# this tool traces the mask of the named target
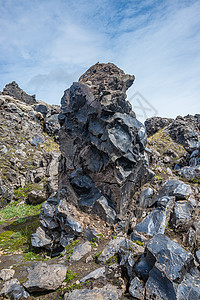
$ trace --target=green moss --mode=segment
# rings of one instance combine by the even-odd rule
[[[137,240],[136,242],[135,240],[131,242],[134,242],[132,243],[139,245],[140,246],[144,246],[144,242],[141,242]]]
[[[116,239],[117,237],[118,236],[113,236],[112,239]]]
[[[37,215],[40,213],[41,205],[43,204],[33,205],[29,205],[25,203],[20,203],[16,201],[9,204],[4,208],[0,211],[0,217],[1,221],[7,221],[7,220],[20,217],[18,220],[24,217],[29,216]]]
[[[99,256],[101,255],[102,251],[101,251],[95,255],[91,256],[94,258],[92,259],[98,260]]]
[[[118,262],[118,255],[117,254],[113,256],[107,260],[106,260],[105,264],[107,264],[109,266],[117,262]]]
[[[40,183],[36,183],[32,184],[28,183],[23,187],[25,188],[21,188],[21,187],[15,190],[14,191],[14,198],[17,200],[23,200],[27,198],[29,192],[33,190],[42,190],[43,188],[43,186],[41,186],[41,181]]]
[[[68,283],[72,280],[77,277],[77,273],[73,273],[71,270],[67,270],[66,277],[64,281]]]
[[[67,255],[67,260],[69,260],[73,252],[74,248],[79,242],[79,240],[76,240],[74,241],[70,244],[65,247],[65,251],[68,256]]]
[[[5,253],[12,253],[17,251],[17,252],[21,253],[28,250],[30,246],[30,244],[31,234],[34,233],[39,225],[39,220],[38,216],[34,216],[34,217],[27,218],[22,222],[21,220],[19,224],[17,221],[11,223],[5,228],[9,229],[0,234],[0,246],[1,250]]]
[[[170,148],[171,149],[177,153],[178,157],[174,159],[174,162],[180,158],[182,156],[187,153],[183,146],[173,141],[173,140],[170,136],[166,131],[165,128],[163,128],[150,137],[149,136],[148,141],[153,142],[154,148],[156,150],[162,155]],[[150,145],[146,145],[149,146],[151,149],[151,143]]]

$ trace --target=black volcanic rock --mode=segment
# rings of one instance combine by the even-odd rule
[[[144,123],[146,128],[147,136],[149,137],[156,133],[157,132],[161,129],[173,122],[173,119],[169,118],[156,117],[153,117],[146,119],[145,123]]]
[[[40,225],[46,234],[45,238],[54,236],[52,243],[53,248],[59,247],[59,239],[61,235],[68,239],[69,234],[78,235],[82,232],[69,232],[66,222],[70,218],[70,212],[67,208],[69,204],[88,213],[98,214],[103,220],[111,224],[116,222],[116,214],[121,218],[126,215],[134,193],[143,184],[152,178],[153,173],[148,169],[148,162],[145,156],[146,135],[145,128],[136,118],[131,109],[130,103],[126,101],[126,90],[134,82],[134,76],[128,75],[113,64],[101,64],[97,63],[81,76],[79,82],[75,82],[64,94],[61,100],[61,113],[59,117],[61,126],[60,133],[60,140],[61,156],[59,168],[59,187],[65,191],[64,202],[60,196],[55,196],[55,201],[49,200],[44,204],[40,218]],[[33,235],[33,241],[37,240],[37,246],[44,244],[41,240],[45,237],[43,232],[37,236]],[[65,203],[64,214],[59,214],[60,203]]]
[[[134,82],[134,76],[128,75],[112,64],[103,64],[97,63],[81,76],[79,82],[73,84],[70,89],[66,90],[61,101],[61,108],[62,112],[60,116],[61,129],[60,132],[60,143],[62,156],[65,160],[65,164],[60,175],[60,182],[65,186],[71,184],[76,194],[76,205],[80,203],[88,201],[88,205],[91,206],[91,195],[94,202],[103,195],[106,197],[110,206],[115,209],[118,214],[124,215],[130,201],[136,189],[144,183],[149,180],[150,174],[147,162],[144,155],[144,151],[146,143],[146,135],[144,126],[135,118],[135,114],[131,110],[131,106],[126,100],[126,90]],[[80,173],[76,181],[81,181],[81,186],[75,185],[71,178],[73,172]]]
[[[35,104],[36,102],[35,95],[29,95],[21,89],[15,81],[12,82],[6,85],[4,89],[3,88],[3,93],[4,95],[8,95],[17,98],[19,100],[28,104]]]

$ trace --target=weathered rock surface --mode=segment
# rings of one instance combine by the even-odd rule
[[[88,254],[91,250],[91,246],[90,242],[86,242],[74,248],[73,252],[70,258],[70,262],[77,261],[81,259],[84,255]]]
[[[12,278],[13,278],[14,274],[15,274],[15,270],[11,269],[2,269],[0,272],[0,279],[3,279],[1,280],[6,281]]]
[[[44,132],[43,123],[43,118],[42,114],[34,110],[34,105],[20,98],[21,101],[8,95],[0,95],[0,101],[1,105],[0,114],[0,185],[0,209],[13,200],[27,201],[32,204],[37,204],[46,200],[51,195],[55,193],[58,188],[58,158],[60,154],[59,147],[52,137],[51,137]],[[24,93],[21,93],[22,97],[24,97]],[[34,103],[38,103],[35,99]]]
[[[123,237],[118,237],[113,240],[110,241],[103,250],[101,254],[98,259],[100,261],[98,262],[104,263],[109,259],[118,253],[119,249],[122,248],[128,249],[132,247],[133,244],[132,243],[130,240]]]
[[[36,103],[35,95],[31,96],[29,95],[21,89],[15,81],[14,81],[11,83],[7,84],[3,90],[3,94],[6,95],[8,95],[28,104],[32,104]]]
[[[1,296],[15,300],[27,298],[29,297],[29,293],[27,292],[16,278],[12,279],[11,279],[5,282],[1,291],[0,292],[0,296]],[[4,297],[3,299],[5,299]]]
[[[165,196],[175,196],[176,198],[176,200],[182,200],[187,199],[191,194],[192,196],[192,190],[190,186],[190,185],[184,183],[184,182],[177,180],[168,180],[164,182],[158,192],[149,202],[149,206],[151,206],[156,203],[159,199]]]
[[[147,161],[145,159],[144,152],[146,141],[145,127],[140,122],[136,120],[130,105],[126,100],[126,90],[130,87],[134,80],[134,76],[127,75],[113,64],[103,64],[97,63],[81,76],[78,83],[74,83],[70,89],[66,90],[61,102],[62,106],[62,113],[60,117],[61,128],[60,135],[61,151],[62,155],[65,160],[65,166],[61,174],[62,184],[67,185],[71,184],[76,195],[76,203],[82,205],[82,201],[90,207],[102,195],[106,197],[110,206],[114,208],[118,214],[124,214],[130,202],[130,199],[137,187],[149,179],[150,174]]]
[[[159,200],[159,206],[152,211],[147,216],[142,222],[137,224],[134,229],[138,232],[152,236],[156,234],[160,233],[164,234],[165,230],[165,229],[168,224],[173,207],[174,207],[175,197],[164,197]]]
[[[79,299],[92,300],[102,299],[103,300],[117,300],[121,298],[122,294],[122,290],[121,290],[116,287],[112,285],[108,284],[102,288],[98,288],[96,287],[91,290],[87,289],[77,290],[75,290],[65,295],[64,299],[67,300],[75,300]]]
[[[188,166],[184,167],[179,171],[179,175],[180,175],[184,178],[188,180],[197,180],[197,182],[200,178],[200,166],[196,166],[192,167],[189,166],[187,167]]]
[[[26,289],[30,292],[45,291],[55,290],[61,285],[64,280],[66,276],[67,267],[63,265],[59,264],[55,264],[49,265],[47,263],[43,262],[39,262],[32,265],[32,267],[28,268],[28,281],[27,281],[23,284]]]
[[[100,267],[102,268],[99,268],[90,273],[80,280],[81,282],[85,282],[85,281],[93,279],[94,280],[95,280],[101,277],[105,277],[105,267]]]
[[[148,137],[151,136],[157,132],[161,129],[173,122],[173,119],[169,118],[153,117],[147,119],[144,124],[145,124],[147,135]]]
[[[137,299],[142,299],[140,300],[144,299],[145,291],[145,290],[141,281],[136,277],[130,282],[129,292],[131,296]]]

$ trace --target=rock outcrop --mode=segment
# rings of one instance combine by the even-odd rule
[[[60,108],[57,106],[53,106],[42,103],[48,109],[47,115],[43,116],[37,109],[41,102],[35,100],[31,102],[29,96],[19,88],[16,88],[22,97],[13,91],[12,87],[17,85],[10,84],[6,86],[4,94],[0,95],[0,184],[0,209],[13,200],[27,201],[32,204],[37,204],[45,201],[48,197],[56,192],[58,188],[58,158],[60,154],[59,145],[55,141],[53,135],[58,135],[58,129],[59,123],[50,126],[50,119],[59,114]],[[20,99],[13,98],[11,95]],[[4,95],[6,92],[10,95]]]
[[[61,126],[60,135],[61,158],[59,168],[59,186],[64,192],[64,201],[58,196],[54,200],[50,198],[43,207],[40,221],[41,227],[47,236],[52,236],[52,228],[55,232],[57,242],[61,236],[70,234],[81,234],[76,229],[68,230],[72,221],[77,226],[77,220],[69,221],[69,216],[67,211],[68,203],[70,203],[86,212],[98,214],[104,220],[111,224],[115,223],[116,215],[121,218],[126,215],[133,195],[139,187],[151,179],[153,174],[148,167],[148,160],[145,154],[146,136],[145,127],[136,119],[129,102],[126,101],[126,90],[133,84],[134,76],[128,75],[114,65],[97,63],[82,75],[79,80],[66,90],[61,100],[61,113],[59,117]],[[33,235],[33,245],[40,244],[40,235]],[[62,205],[62,212],[58,211]],[[56,243],[53,239],[52,245]],[[53,210],[55,214],[51,215]]]

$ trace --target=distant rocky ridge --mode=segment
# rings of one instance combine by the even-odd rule
[[[37,252],[45,250],[53,259],[45,261],[23,263],[13,270],[9,268],[0,271],[0,296],[16,299],[30,298],[75,300],[80,299],[101,299],[114,300],[119,299],[198,300],[200,296],[200,121],[200,115],[180,117],[173,119],[156,117],[146,120],[145,126],[137,120],[126,98],[126,91],[134,81],[134,76],[126,74],[115,65],[97,63],[86,71],[77,82],[64,92],[61,102],[61,109],[38,101],[33,104],[27,104],[7,95],[0,95],[1,130],[0,137],[3,142],[0,149],[2,166],[1,175],[3,182],[0,188],[13,188],[15,199],[21,189],[20,176],[24,176],[26,182],[30,179],[31,190],[20,197],[31,203],[43,201],[40,197],[41,192],[50,197],[42,204],[38,229],[31,237],[32,246]],[[61,153],[57,150],[59,134]],[[21,275],[24,271],[27,276],[21,282]],[[39,191],[34,189],[37,184],[41,185]],[[9,178],[17,178],[17,182],[13,179],[11,184]]]
[[[36,100],[31,96],[22,91],[14,81],[7,85],[0,97],[0,188],[0,192],[1,198],[0,203],[0,207],[3,207],[13,199],[19,199],[26,200],[30,203],[36,204],[45,200],[57,190],[58,172],[58,158],[60,154],[59,147],[57,143],[58,139],[58,132],[59,128],[58,117],[60,110],[59,106],[52,106]]]

